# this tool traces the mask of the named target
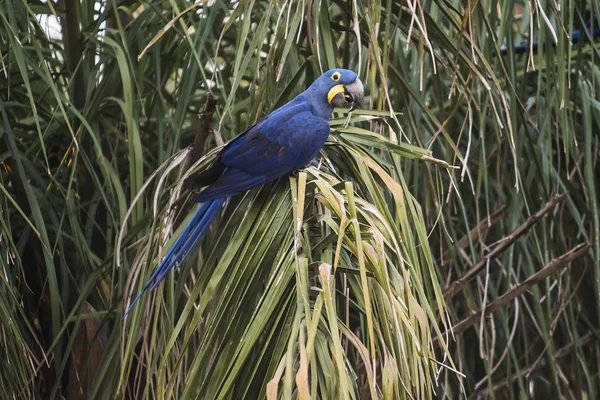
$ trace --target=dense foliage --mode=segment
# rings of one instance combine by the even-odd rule
[[[600,312],[600,121],[598,45],[587,39],[572,46],[568,33],[583,27],[591,12],[600,12],[599,1],[473,1],[367,0],[115,1],[77,0],[43,1],[0,0],[0,398],[348,398],[553,398],[600,397],[598,332]],[[186,177],[209,164],[218,147],[271,110],[285,103],[331,66],[357,70],[368,90],[364,108],[347,117],[342,109],[334,115],[331,139],[315,164],[293,176],[230,199],[196,253],[123,319],[124,311],[194,209],[194,192],[181,185]],[[534,51],[510,51],[521,41],[544,43]]]

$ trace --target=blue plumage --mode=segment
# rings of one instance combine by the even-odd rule
[[[574,45],[582,41],[593,40],[596,38],[600,37],[600,28],[597,16],[592,16],[583,23],[582,30],[577,29],[572,32],[571,37],[571,43]],[[516,54],[520,54],[532,51],[535,55],[538,51],[538,42],[534,41],[530,43],[526,42],[521,42],[513,47],[512,52]],[[507,55],[509,50],[510,49],[505,48],[501,50],[501,55]],[[552,44],[556,46],[556,43]]]
[[[194,248],[228,197],[287,175],[307,165],[318,153],[325,143],[330,133],[328,121],[335,107],[357,108],[363,100],[363,87],[356,73],[342,69],[335,69],[327,72],[320,77],[305,91],[285,105],[279,108],[227,144],[221,151],[215,163],[207,170],[191,180],[200,187],[207,186],[198,196],[198,201],[203,203],[196,213],[128,309],[127,314],[149,287],[151,291],[165,278],[169,271],[182,262]]]

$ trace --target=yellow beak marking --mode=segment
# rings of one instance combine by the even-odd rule
[[[343,84],[341,84],[334,86],[328,93],[328,103],[331,104],[331,102],[335,96],[339,93],[344,93],[345,89]]]

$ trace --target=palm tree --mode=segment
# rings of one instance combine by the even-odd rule
[[[596,345],[600,313],[600,226],[598,146],[600,126],[598,50],[584,24],[600,2],[499,2],[288,0],[109,2],[68,0],[36,2],[0,1],[0,262],[0,397],[5,398],[170,398],[233,399],[533,397],[596,398],[599,385]],[[336,110],[329,142],[313,165],[290,177],[230,199],[193,256],[124,318],[124,312],[195,209],[195,192],[183,186],[185,178],[209,165],[219,146],[292,97],[332,66],[357,70],[369,91],[362,111]],[[568,33],[576,29],[587,38],[572,46]],[[546,43],[513,53],[515,43]]]

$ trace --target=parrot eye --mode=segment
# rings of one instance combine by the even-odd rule
[[[336,81],[336,82],[340,80],[341,76],[342,75],[338,72],[334,72],[331,77],[332,80]]]

